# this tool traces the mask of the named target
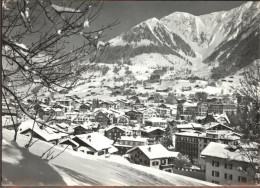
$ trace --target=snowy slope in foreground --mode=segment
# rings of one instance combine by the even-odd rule
[[[55,166],[55,168],[63,178],[65,182],[68,182],[68,178],[72,179],[71,185],[91,185],[108,185],[112,186],[114,185],[118,186],[131,185],[135,186],[164,185],[194,185],[198,186],[207,185],[216,185],[211,183],[191,178],[184,176],[173,174],[166,172],[154,169],[124,162],[116,162],[110,161],[101,157],[97,157],[79,153],[77,152],[67,150],[63,153],[57,158],[49,162],[51,165]],[[42,141],[38,141],[30,148],[30,152],[38,156],[51,147],[51,145]],[[8,142],[12,141],[13,136],[13,132],[7,130],[3,130],[3,138]],[[29,138],[25,136],[18,135],[18,140],[19,146],[23,147],[27,143]],[[63,149],[55,146],[54,150],[54,155]],[[13,164],[13,171],[18,168],[17,164]],[[3,174],[6,170],[3,166]],[[35,161],[27,164],[35,163]],[[36,168],[38,164],[34,164]],[[39,172],[42,168],[38,168]],[[3,150],[4,153],[7,150]],[[46,176],[45,172],[43,175]],[[75,182],[79,182],[76,184]],[[34,182],[30,182],[33,184]]]

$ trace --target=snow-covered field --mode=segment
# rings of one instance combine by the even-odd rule
[[[24,155],[24,149],[11,145],[10,143],[13,137],[13,131],[3,130],[3,160],[4,164],[2,167],[3,177],[7,179],[6,184],[25,185],[45,185],[42,179],[55,183],[55,177],[57,181],[55,185],[61,184],[74,185],[93,185],[116,186],[151,186],[166,185],[171,186],[178,185],[189,186],[193,185],[200,186],[206,185],[210,186],[214,186],[215,184],[179,175],[174,174],[151,168],[128,163],[125,159],[119,159],[115,156],[111,157],[111,159],[102,157],[93,156],[69,150],[64,151],[61,155],[47,163],[43,160],[39,159],[39,157],[45,151],[51,147],[51,144],[40,141],[35,142],[32,147],[29,148],[30,153],[35,155],[28,154]],[[18,146],[23,147],[27,143],[29,138],[22,135],[18,135]],[[53,149],[55,155],[64,149],[56,146]],[[10,151],[21,153],[21,155],[14,155],[11,159],[10,155]],[[26,173],[32,174],[30,173],[35,171],[35,175],[28,179],[29,177]],[[11,174],[10,171],[15,179],[11,179],[7,176]],[[37,180],[41,179],[41,183],[32,181],[33,179]],[[21,173],[21,168],[24,167],[25,173]],[[52,176],[52,181],[47,180],[51,174]]]

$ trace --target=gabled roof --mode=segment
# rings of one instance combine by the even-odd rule
[[[102,151],[100,150],[108,149],[113,147],[112,145],[114,141],[109,139],[101,134],[96,132],[95,132],[93,133],[92,133],[80,135],[74,136],[76,137],[88,145],[92,148],[97,151]]]
[[[224,127],[225,127],[230,130],[234,130],[234,129],[230,127],[219,122],[212,122],[205,124],[204,127],[206,130],[210,129],[219,125],[223,126]]]
[[[49,127],[44,127],[41,129],[39,124],[36,122],[35,121],[35,125],[33,120],[28,120],[26,121],[21,123],[21,125],[19,127],[19,133],[22,134],[28,131],[28,130],[32,130],[41,137],[45,140],[48,141],[57,140],[65,136],[68,134],[60,132],[56,133],[57,130],[53,129]],[[33,126],[34,123],[34,128]]]
[[[150,127],[146,127],[141,131],[144,132],[149,133],[155,131],[155,130],[159,130],[164,132],[166,130],[160,127],[154,127],[148,126]]]
[[[73,140],[69,138],[67,138],[58,143],[61,144],[62,144],[66,142],[70,142],[76,147],[80,146],[79,145],[78,143]]]
[[[126,131],[127,127],[123,126],[120,126],[112,125],[108,127],[107,126],[106,131],[108,131],[112,129],[117,128],[123,131]]]
[[[172,152],[168,151],[165,147],[160,144],[155,144],[157,145],[148,145],[135,147],[127,151],[127,153],[130,153],[138,148],[139,149],[150,159],[167,158],[178,157],[176,156],[180,153],[178,152]]]

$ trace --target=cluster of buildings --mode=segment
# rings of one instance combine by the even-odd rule
[[[36,114],[37,121],[20,118],[19,133],[24,135],[29,136],[73,150],[90,155],[103,155],[108,156],[112,154],[120,155],[127,158],[132,163],[142,165],[170,172],[174,172],[176,168],[176,160],[183,155],[187,155],[193,166],[195,165],[197,170],[205,173],[205,180],[219,184],[239,184],[254,179],[252,170],[249,165],[252,161],[248,161],[245,156],[242,156],[242,150],[258,152],[259,146],[253,143],[248,143],[245,147],[241,147],[241,139],[243,135],[236,132],[230,125],[228,114],[236,114],[238,103],[230,98],[222,96],[199,99],[194,96],[189,98],[175,98],[175,102],[168,104],[162,99],[160,103],[156,103],[152,95],[147,97],[135,95],[122,99],[118,99],[113,101],[96,99],[88,100],[83,100],[76,95],[72,96],[67,95],[62,98],[41,98],[36,101],[29,101],[23,102],[24,108],[28,110],[28,113]],[[172,148],[165,148],[163,145],[163,140],[169,129],[174,130],[172,134]],[[185,166],[179,170],[191,170],[191,165]],[[258,165],[253,160],[253,166]]]

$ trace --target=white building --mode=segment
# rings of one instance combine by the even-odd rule
[[[248,154],[250,153],[250,157],[256,154],[255,152],[258,152],[256,146],[256,150],[250,151],[246,148],[240,149],[234,146],[230,146],[225,144],[212,142],[202,151],[201,156],[205,158],[206,181],[218,184],[229,184],[236,185],[248,183],[253,180],[254,176],[252,165],[254,163],[258,164],[258,159],[257,157],[251,160]]]

